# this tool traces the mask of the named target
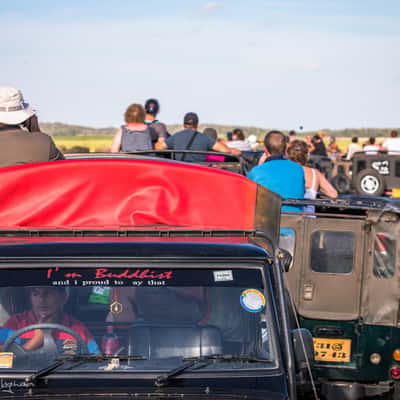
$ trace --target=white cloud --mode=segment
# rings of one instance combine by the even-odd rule
[[[213,10],[217,9],[221,7],[221,4],[216,2],[207,2],[208,3],[204,4],[204,7],[202,7],[206,10]]]

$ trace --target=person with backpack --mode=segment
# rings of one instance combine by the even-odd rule
[[[237,149],[229,149],[225,144],[214,139],[196,130],[198,129],[199,119],[197,114],[193,112],[185,114],[183,123],[184,129],[171,136],[164,142],[157,141],[155,148],[158,150],[171,149],[175,150],[212,151],[235,154],[233,151]],[[195,162],[204,162],[206,159],[206,155],[201,154],[181,153],[176,152],[176,160]]]
[[[141,104],[131,104],[127,109],[124,116],[125,121],[125,125],[123,125],[119,128],[114,137],[111,148],[111,153],[140,151],[153,150],[153,143],[157,141],[157,135],[155,131],[151,129],[145,122],[145,110]]]

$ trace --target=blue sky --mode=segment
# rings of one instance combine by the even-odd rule
[[[186,111],[196,111],[202,122],[257,126],[266,128],[297,129],[300,125],[307,129],[367,127],[400,127],[400,113],[397,106],[400,88],[400,0],[231,0],[212,1],[190,0],[73,0],[65,1],[43,0],[20,0],[13,2],[3,0],[0,4],[0,49],[2,56],[0,67],[1,85],[12,85],[22,89],[27,100],[35,106],[42,121],[56,121],[100,127],[121,125],[125,107],[134,102],[143,102],[150,97],[157,97],[161,103],[160,119],[168,123],[180,123]]]

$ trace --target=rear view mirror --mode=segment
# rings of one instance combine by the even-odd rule
[[[281,248],[279,250],[279,254],[278,256],[280,260],[285,272],[288,272],[290,268],[292,261],[293,258],[291,254],[288,250]]]
[[[313,339],[311,334],[309,330],[302,328],[292,330],[293,345],[295,358],[296,362],[296,366],[299,371],[307,368],[307,363],[313,364],[314,358],[314,352]]]

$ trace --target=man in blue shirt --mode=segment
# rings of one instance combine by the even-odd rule
[[[288,141],[285,135],[279,131],[270,131],[264,138],[266,161],[262,164],[253,168],[248,175],[248,178],[265,187],[277,193],[283,198],[304,198],[305,183],[304,176],[304,172],[302,166],[290,160],[286,159],[286,150]],[[283,211],[302,211],[302,207],[285,206],[281,207]]]
[[[225,144],[202,133],[197,131],[199,120],[197,114],[189,111],[184,117],[184,130],[178,132],[171,136],[164,142],[158,141],[155,146],[156,149],[160,150],[169,148],[175,150],[210,151],[214,151],[234,154],[239,155],[241,151],[234,151],[228,148]],[[202,162],[206,160],[206,155],[198,154],[192,154],[176,153],[176,160],[195,162]]]

